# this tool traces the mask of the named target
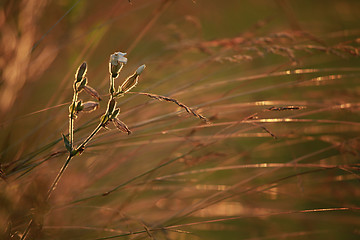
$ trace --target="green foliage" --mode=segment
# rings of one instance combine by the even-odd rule
[[[64,143],[65,146],[68,152],[71,152],[72,150],[72,148],[69,141],[65,135],[63,133],[62,135]]]

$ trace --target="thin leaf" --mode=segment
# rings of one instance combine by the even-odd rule
[[[65,135],[63,133],[62,135],[64,143],[65,146],[68,152],[71,152],[72,150],[71,145],[69,141]]]

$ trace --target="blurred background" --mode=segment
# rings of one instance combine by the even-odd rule
[[[218,1],[210,0],[57,0],[6,0],[0,2],[0,128],[0,239],[20,239],[29,222],[33,220],[27,239],[228,239],[360,239],[359,200],[360,111],[359,60],[360,28],[360,2],[356,0],[337,1],[237,0]],[[74,157],[49,201],[45,200],[48,189],[67,157],[61,134],[68,134],[68,107],[73,95],[72,84],[76,70],[83,61],[87,61],[89,85],[97,90],[103,98],[97,111],[79,115],[75,122],[75,144],[80,144],[93,130],[106,109],[109,85],[108,66],[110,54],[118,51],[127,52],[128,61],[115,84],[119,85],[143,63],[147,66],[134,91],[158,94],[177,99],[208,118],[212,124],[206,124],[172,103],[154,100],[142,95],[128,94],[119,100],[120,118],[134,132],[128,136],[109,125],[110,130],[102,130],[90,143],[81,156]],[[93,99],[83,92],[79,97],[85,101]]]

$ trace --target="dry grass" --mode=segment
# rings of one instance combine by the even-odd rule
[[[35,1],[10,1],[0,4],[1,49],[0,66],[2,78],[0,88],[1,109],[0,160],[0,239],[20,239],[30,219],[34,219],[26,239],[306,239],[358,239],[360,234],[359,217],[360,100],[359,34],[358,1],[330,1],[326,4],[310,1],[204,1],[145,0],[121,1]],[[79,114],[75,122],[74,145],[78,146],[98,124],[102,113],[107,110],[108,88],[108,55],[116,51],[128,52],[128,62],[115,83],[116,87],[142,63],[148,65],[136,87],[118,101],[117,105],[121,110],[117,125],[130,135],[119,133],[114,125],[101,130],[88,144],[83,153],[72,160],[50,198],[45,200],[51,184],[68,155],[60,135],[68,133],[68,119],[74,73],[83,60],[87,61],[89,88],[82,92],[81,98],[86,101],[94,97],[103,99],[98,110],[87,114]]]

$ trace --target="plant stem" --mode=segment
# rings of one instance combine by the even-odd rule
[[[115,91],[114,83],[114,79],[111,73],[110,76],[110,87],[109,92],[113,98]]]
[[[70,106],[69,123],[69,146],[70,144],[69,155],[64,164],[58,173],[47,193],[46,200],[48,201],[52,193],[55,189],[61,178],[68,166],[72,158],[79,153],[80,154],[83,152],[84,148],[95,135],[99,132],[101,128],[105,126],[108,121],[111,114],[114,110],[114,104],[110,113],[109,107],[110,103],[114,98],[115,89],[114,84],[114,79],[110,73],[110,88],[109,90],[110,94],[110,98],[107,111],[105,113],[104,117],[97,126],[92,132],[77,148],[73,149],[74,143],[74,122],[77,102],[78,96],[79,91],[77,90],[76,81],[74,84],[74,92],[72,102]],[[25,240],[27,236],[34,221],[34,219],[32,218],[26,228],[20,240]]]
[[[88,137],[75,149],[75,153],[73,154],[76,154],[82,151],[82,147],[83,149],[87,143],[96,135],[103,126],[103,122],[100,122],[98,125]]]
[[[22,235],[21,239],[19,240],[25,240],[27,236],[28,232],[29,233],[31,226],[33,223],[33,219],[31,219],[28,224],[23,234]]]
[[[69,119],[69,141],[71,151],[73,147],[73,134],[74,124],[74,120],[73,116],[70,116]]]
[[[70,154],[69,155],[65,162],[63,166],[60,170],[51,186],[49,190],[48,191],[46,199],[47,201],[50,198],[51,194],[55,189],[60,179],[67,167],[70,161],[74,155]]]
[[[72,102],[71,106],[71,111],[69,115],[69,140],[71,151],[73,148],[73,140],[74,124],[75,110],[75,106],[78,96],[77,90],[75,89],[74,88],[74,93]]]
[[[51,194],[55,189],[63,173],[66,169],[71,159],[74,155],[72,152],[73,147],[74,123],[75,110],[75,106],[78,96],[77,90],[76,90],[74,86],[74,92],[72,101],[71,106],[71,110],[69,116],[69,139],[70,149],[71,149],[68,157],[65,162],[63,166],[60,170],[53,183],[48,191],[46,199],[47,200],[50,198]]]
[[[74,84],[74,92],[72,102],[70,106],[71,110],[69,116],[69,138],[70,150],[69,155],[64,164],[57,175],[48,191],[46,196],[46,200],[50,200],[49,199],[52,193],[55,189],[61,177],[69,164],[70,161],[75,154],[72,153],[73,145],[74,125],[75,109],[75,105],[78,97],[78,93]],[[34,221],[35,220],[31,219],[28,224],[21,238],[21,240],[25,240],[27,236]]]
[[[62,176],[69,164],[73,156],[82,151],[82,150],[89,141],[100,131],[101,127],[103,127],[104,123],[102,120],[99,124],[87,138],[77,147],[75,151],[71,152],[67,158],[64,164],[58,173],[47,193],[46,200],[50,200],[49,199],[52,193],[56,188],[56,187]],[[31,219],[24,232],[21,238],[21,240],[25,240],[30,230],[31,226],[33,223],[33,219]],[[72,129],[69,133],[74,131],[73,130],[73,127],[69,127],[69,129]],[[70,123],[72,122],[74,121],[70,121]]]
[[[73,156],[74,156],[78,153],[80,153],[84,150],[82,150],[85,146],[99,131],[103,125],[103,124],[101,121],[100,123],[93,131],[74,151],[70,153],[63,166],[60,170],[54,181],[51,186],[47,194],[46,200],[48,200],[50,198],[51,194],[55,189],[61,177],[68,166]]]

